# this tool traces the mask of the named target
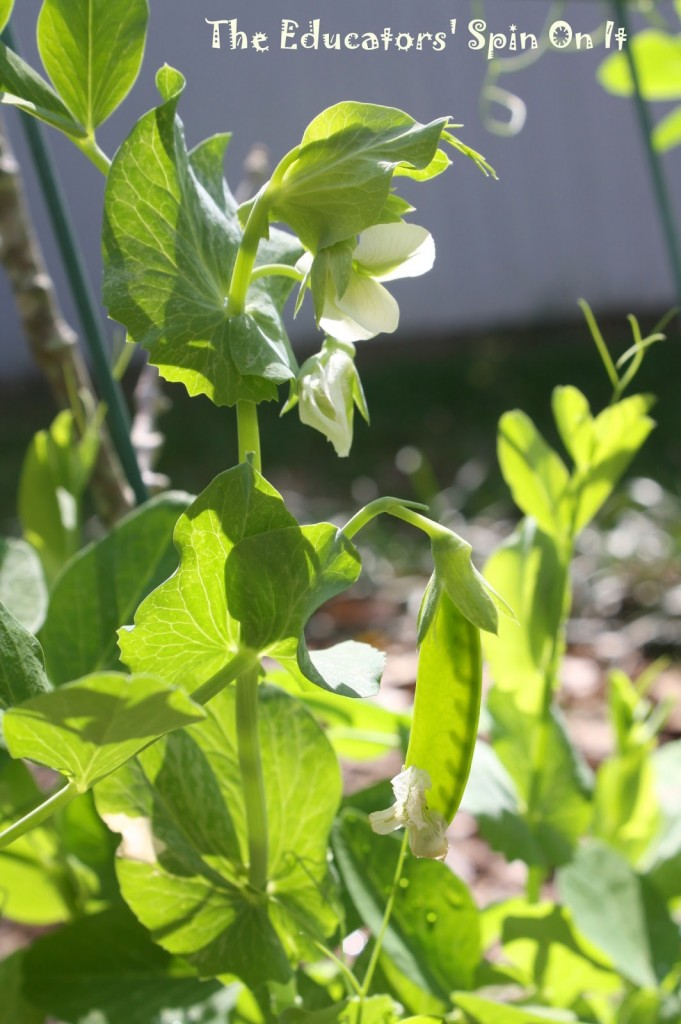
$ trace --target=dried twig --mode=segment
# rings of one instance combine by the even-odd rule
[[[95,389],[79,348],[77,336],[62,315],[25,197],[20,169],[9,142],[4,122],[0,119],[0,261],[7,271],[18,308],[28,346],[35,360],[45,374],[58,408],[70,408],[73,396],[82,388],[94,395]],[[133,497],[107,430],[103,426],[99,454],[90,484],[98,513],[105,523],[111,524],[133,507]]]

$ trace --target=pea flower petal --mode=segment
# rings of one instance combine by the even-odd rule
[[[347,342],[366,340],[380,333],[394,333],[399,323],[399,305],[381,282],[422,275],[432,267],[435,256],[434,242],[429,232],[421,226],[403,222],[371,226],[361,233],[352,257],[352,267],[346,287],[340,294],[332,273],[327,278],[322,312],[319,321],[320,327],[333,338]],[[314,257],[309,251],[296,263],[296,269],[307,278],[310,274]]]
[[[396,802],[388,809],[369,814],[370,823],[373,831],[379,834],[387,834],[402,827],[407,828],[410,848],[414,856],[441,859],[446,855],[448,847],[446,836],[447,822],[441,814],[428,808],[425,792],[433,786],[429,773],[415,766],[410,766],[393,778],[391,782]]]

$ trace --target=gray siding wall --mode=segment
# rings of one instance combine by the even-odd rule
[[[153,80],[156,68],[166,61],[183,70],[189,82],[181,107],[191,144],[219,130],[235,133],[228,152],[227,175],[234,185],[240,178],[243,159],[254,142],[266,141],[275,161],[297,142],[306,124],[324,107],[346,98],[396,105],[423,121],[448,113],[466,126],[459,133],[468,144],[480,149],[497,169],[500,181],[485,180],[468,161],[457,157],[450,172],[434,182],[411,188],[410,197],[419,209],[413,218],[434,231],[438,254],[435,269],[422,281],[401,283],[393,288],[402,305],[402,329],[427,332],[537,322],[574,314],[576,298],[583,295],[599,310],[643,311],[673,304],[674,294],[632,105],[604,94],[593,77],[604,50],[569,54],[552,51],[524,72],[504,78],[502,84],[521,95],[529,107],[525,129],[508,140],[488,133],[480,121],[479,98],[488,65],[484,54],[468,49],[466,27],[472,15],[469,0],[371,0],[347,0],[342,4],[299,0],[153,0],[149,48],[141,78],[125,105],[101,131],[101,144],[111,154],[137,117],[156,102]],[[299,21],[302,33],[311,17],[322,18],[322,31],[428,31],[445,30],[456,15],[457,33],[442,52],[281,51],[277,39],[283,17]],[[47,131],[95,287],[100,275],[99,237],[103,184],[99,175],[70,144]],[[0,280],[0,375],[8,378],[29,366],[7,286]],[[547,6],[537,0],[486,0],[485,12],[490,28],[507,32],[511,19],[522,30],[539,32]],[[269,53],[211,48],[211,31],[204,19],[235,18],[249,34],[262,29],[272,36]],[[33,35],[40,0],[17,0],[15,23],[26,57],[35,58]],[[52,270],[63,295],[64,283],[35,181],[28,174],[29,194]],[[605,3],[572,2],[564,15],[578,30],[592,30],[608,12]],[[681,224],[681,150],[664,159]],[[17,118],[9,115],[11,133],[21,159],[26,157]],[[298,337],[311,337],[308,317],[294,328]],[[75,319],[70,302],[64,298],[66,314]]]

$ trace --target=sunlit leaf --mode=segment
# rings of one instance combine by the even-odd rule
[[[637,68],[643,98],[648,101],[671,100],[681,97],[681,82],[679,78],[679,66],[681,62],[681,35],[674,35],[655,29],[646,29],[636,34],[628,44]],[[633,85],[626,53],[614,53],[600,65],[597,74],[600,84],[610,93],[621,96],[633,95]]]
[[[147,0],[44,0],[39,16],[37,34],[41,58],[54,86],[75,118],[91,133],[108,118],[129,92],[137,76],[143,56],[148,16]]]
[[[12,538],[6,539],[0,538],[0,600],[25,628],[36,634],[43,622],[47,608],[48,598],[44,575],[40,561],[33,547],[26,542]]]
[[[0,43],[0,102],[17,108],[60,130],[70,137],[76,139],[86,138],[87,133],[84,127],[74,119],[67,107],[47,82],[24,61],[4,44]]]

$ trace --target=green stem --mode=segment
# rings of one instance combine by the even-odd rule
[[[239,316],[245,313],[247,291],[250,283],[260,241],[267,232],[270,198],[265,188],[257,198],[248,218],[235,262],[230,283],[227,311],[230,316]]]
[[[111,165],[111,160],[102,150],[97,143],[94,134],[83,139],[74,139],[74,142],[81,151],[105,177],[108,175]]]
[[[268,827],[263,772],[258,731],[258,669],[256,667],[238,677],[237,683],[236,714],[239,759],[246,814],[249,855],[249,884],[256,889],[264,892],[267,884],[268,852]]]
[[[350,540],[373,519],[382,514],[388,514],[400,519],[424,531],[431,537],[442,532],[443,528],[436,523],[416,513],[418,511],[428,511],[428,507],[420,503],[406,501],[390,497],[376,499],[368,504],[351,518],[341,532]]]
[[[16,822],[0,833],[0,849],[4,848],[33,829],[69,803],[81,792],[74,781],[70,781],[67,785],[53,794],[45,801]]]
[[[302,281],[305,275],[301,273],[292,266],[285,264],[264,264],[253,269],[251,276],[251,282],[266,276],[282,276],[291,278],[298,281]]]
[[[325,957],[329,959],[340,971],[351,989],[359,996],[363,996],[362,989],[354,975],[346,963],[331,950],[318,940],[312,939],[313,943]]]
[[[372,953],[361,987],[361,995],[362,1005],[368,993],[377,966],[386,932],[389,924],[404,864],[408,843],[408,831],[405,829],[394,876],[383,919],[377,935]]]
[[[623,47],[634,90],[634,100],[658,209],[658,213],[667,248],[668,256],[677,291],[678,298],[681,303],[681,247],[676,230],[673,209],[662,164],[653,142],[653,125],[648,106],[642,95],[640,76],[631,42],[631,32],[627,9],[624,0],[613,0],[614,9],[621,26],[625,29],[629,43]]]
[[[257,409],[256,402],[241,400],[237,404],[237,418],[239,462],[245,462],[248,455],[253,453],[253,467],[261,473],[261,453]]]
[[[257,656],[247,649],[238,651],[235,657],[230,662],[190,695],[192,700],[197,704],[205,705],[230,683],[244,673],[258,667],[259,663]]]
[[[541,894],[541,890],[545,877],[545,870],[542,866],[532,865],[528,870],[527,884],[526,891],[528,904],[537,904],[540,900]]]

